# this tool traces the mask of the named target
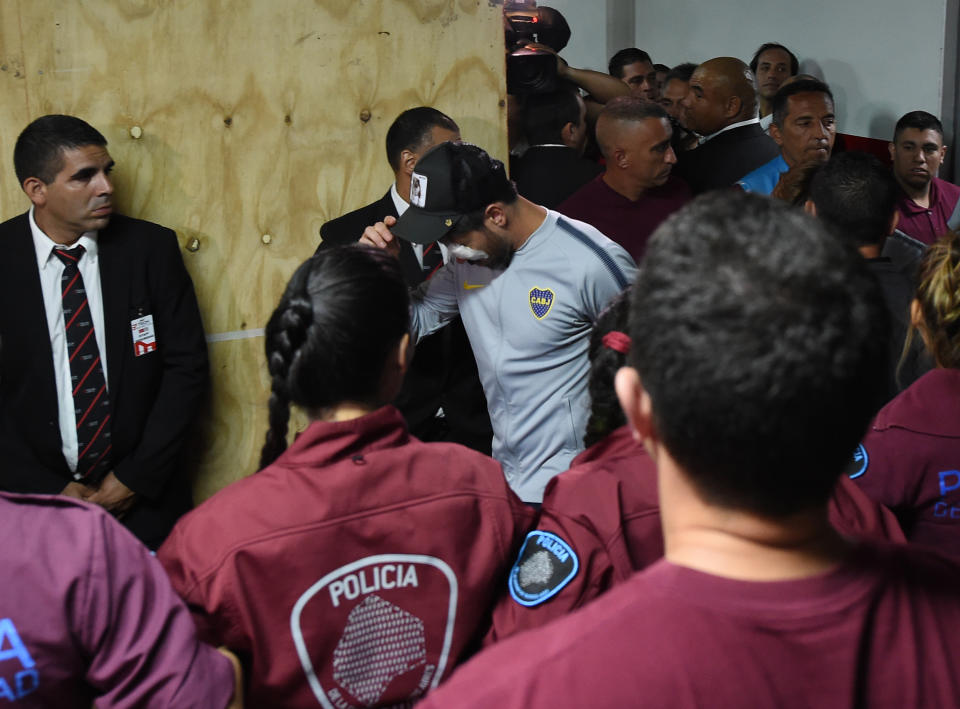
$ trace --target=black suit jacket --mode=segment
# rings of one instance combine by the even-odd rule
[[[533,146],[527,149],[516,163],[513,175],[519,194],[537,204],[553,209],[581,187],[603,171],[603,167],[597,163],[582,157],[571,147],[557,145],[555,146]]]
[[[116,214],[98,235],[99,266],[104,315],[113,469],[118,479],[138,494],[138,501],[122,521],[142,540],[152,545],[162,540],[177,519],[191,505],[189,483],[179,463],[182,441],[208,384],[209,370],[205,339],[193,286],[182,260],[173,230]],[[0,488],[14,492],[59,493],[72,478],[62,451],[53,360],[35,250],[26,213],[0,225],[0,304]],[[130,321],[149,313],[153,317],[158,349],[135,357]]]
[[[492,434],[488,412],[473,353],[461,320],[458,316],[441,330],[419,341],[399,395],[394,403],[403,414],[412,433],[423,441],[454,441],[487,454],[491,454]],[[366,227],[388,216],[398,216],[389,190],[380,200],[325,223],[320,230],[322,241],[317,250],[356,243]],[[413,289],[425,278],[411,243],[401,239],[399,258],[405,281]],[[440,407],[446,415],[440,420],[435,415]]]
[[[686,181],[695,195],[711,189],[730,187],[748,173],[778,156],[781,152],[775,142],[765,134],[758,124],[754,123],[724,132],[693,150],[680,153],[674,173]]]

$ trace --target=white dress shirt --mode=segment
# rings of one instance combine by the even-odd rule
[[[391,186],[390,193],[395,207],[397,211],[398,216],[402,216],[409,206],[409,203],[400,196],[396,187],[395,181]],[[423,253],[424,245],[416,243],[410,242],[422,270],[423,267]],[[437,243],[441,250],[442,258],[444,264],[448,263],[448,254],[446,246],[441,243]]]
[[[760,119],[756,116],[750,119],[731,124],[714,133],[700,139],[700,144],[706,143],[708,141],[725,132],[744,126],[756,123],[760,124]]]
[[[70,365],[65,333],[61,288],[61,280],[65,266],[59,259],[53,255],[53,250],[71,248],[55,243],[37,225],[34,218],[34,211],[32,206],[29,213],[29,223],[34,243],[53,358],[54,371],[58,400],[58,417],[63,454],[72,473],[76,471],[78,455],[78,447]],[[106,345],[102,295],[99,269],[97,231],[85,232],[76,243],[85,247],[85,253],[79,262],[78,268],[84,283],[105,381],[107,376]]]

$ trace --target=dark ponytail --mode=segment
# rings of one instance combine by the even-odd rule
[[[397,260],[381,250],[359,246],[349,246],[320,252],[297,269],[267,325],[265,335],[266,358],[271,379],[271,393],[269,401],[269,428],[261,454],[260,468],[268,466],[285,450],[291,402],[311,412],[348,401],[375,405],[386,403],[377,400],[386,357],[409,328],[409,298]]]
[[[617,371],[625,364],[627,351],[629,350],[628,321],[631,288],[615,297],[597,319],[592,332],[589,350],[590,368],[588,388],[591,399],[591,411],[587,424],[584,445],[588,447],[601,440],[618,428],[624,425],[626,421],[614,389],[614,379]]]

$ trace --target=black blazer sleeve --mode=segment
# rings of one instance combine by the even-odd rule
[[[183,440],[209,382],[209,366],[204,332],[193,285],[184,265],[174,231],[151,223],[115,216],[109,228],[101,233],[101,275],[107,335],[109,385],[113,418],[114,473],[127,487],[148,498],[158,499],[167,481],[177,472]],[[156,352],[135,356],[130,321],[147,314],[152,315],[158,346]]]
[[[316,252],[334,247],[356,243],[361,237],[366,227],[383,220],[385,216],[397,217],[397,212],[389,191],[379,200],[327,222],[320,228],[321,242]]]

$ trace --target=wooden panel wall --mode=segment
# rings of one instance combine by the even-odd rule
[[[12,174],[12,149],[17,135],[30,120],[50,112],[79,115],[104,133],[117,166],[115,190],[120,211],[172,227],[178,233],[185,261],[195,283],[210,343],[214,388],[191,446],[198,472],[195,490],[198,500],[254,470],[265,428],[268,382],[258,329],[263,327],[292,271],[319,243],[318,229],[327,220],[379,197],[393,179],[384,154],[385,130],[400,111],[416,105],[433,105],[459,121],[464,138],[506,158],[502,28],[499,7],[488,0],[3,0],[0,5],[0,217],[6,220],[30,206]]]

